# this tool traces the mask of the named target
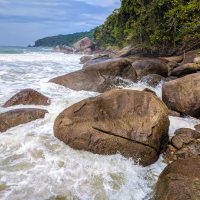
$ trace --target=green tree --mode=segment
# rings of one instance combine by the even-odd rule
[[[123,47],[129,44],[137,48],[148,50],[150,52],[157,52],[161,54],[171,54],[179,50],[179,52],[196,48],[200,48],[200,0],[121,0],[121,7],[113,12],[111,16],[108,17],[104,24],[95,30],[94,35],[96,42],[100,47]]]

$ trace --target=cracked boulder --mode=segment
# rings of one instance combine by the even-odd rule
[[[157,183],[156,186],[154,195],[153,200],[199,200],[200,198],[200,157],[198,158],[191,158],[174,161],[173,163],[167,166],[161,174]]]
[[[8,107],[16,105],[21,105],[19,104],[26,105],[49,105],[50,103],[50,99],[47,97],[36,91],[32,89],[25,89],[16,94],[7,101],[3,106],[4,107]]]
[[[56,137],[71,147],[78,150],[86,150],[98,154],[109,155],[119,153],[126,157],[130,157],[139,162],[140,165],[146,166],[153,163],[158,159],[159,155],[165,148],[168,142],[168,131],[169,125],[168,110],[164,103],[157,97],[153,94],[149,92],[129,90],[125,89],[121,90],[119,89],[115,89],[93,98],[89,98],[73,105],[62,112],[55,121],[54,126],[54,133]]]
[[[24,109],[17,109],[9,111],[4,113],[0,113],[0,132],[4,132],[8,130],[10,128],[33,121],[37,119],[44,118],[47,111],[42,109],[30,108],[26,108]]]
[[[104,92],[121,85],[121,79],[125,79],[129,81],[135,81],[137,80],[137,76],[135,71],[130,62],[125,59],[111,59],[113,60],[108,60],[94,64],[92,64],[86,68],[81,70],[76,71],[50,80],[50,82],[56,83],[57,84],[62,85],[68,88],[79,91],[82,90],[98,92]]]

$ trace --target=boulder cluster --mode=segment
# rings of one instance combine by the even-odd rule
[[[107,155],[119,153],[128,158],[132,158],[141,165],[147,166],[155,162],[161,153],[163,153],[165,162],[169,164],[160,176],[155,189],[153,197],[154,200],[168,200],[175,199],[179,200],[200,199],[200,125],[196,125],[194,129],[185,128],[181,128],[175,131],[174,135],[171,139],[168,134],[169,126],[169,115],[179,117],[189,116],[200,119],[200,50],[196,50],[179,56],[152,58],[134,56],[108,55],[96,54],[92,56],[85,55],[80,59],[83,66],[81,70],[74,72],[55,78],[49,81],[78,91],[83,90],[93,91],[101,93],[99,96],[86,99],[67,108],[56,118],[54,126],[54,133],[56,137],[71,147],[78,150],[84,150],[99,154]],[[128,89],[120,89],[134,82],[145,82],[152,87],[156,87],[159,83],[162,87],[162,99],[158,98],[155,93],[147,88],[143,91],[139,91]]]
[[[152,58],[133,56],[112,55],[100,53],[90,56],[83,56],[80,61],[83,65],[83,69],[49,80],[52,82],[77,91],[84,90],[101,93],[97,96],[83,100],[67,108],[57,116],[54,125],[54,133],[57,138],[74,149],[81,150],[85,150],[97,154],[109,155],[119,153],[128,158],[132,158],[139,164],[145,166],[152,164],[158,159],[160,154],[164,152],[164,159],[169,164],[160,176],[154,192],[154,200],[170,200],[172,199],[181,200],[191,199],[195,200],[200,199],[200,124],[193,129],[182,128],[175,131],[174,136],[170,139],[168,134],[170,122],[169,115],[178,116],[184,116],[188,115],[196,118],[200,118],[200,51],[196,50],[180,56]],[[45,116],[46,110],[45,109],[16,109],[0,114],[0,132],[4,132],[10,128]],[[26,89],[15,95],[2,106],[7,107],[21,104],[26,105],[34,104],[37,105],[50,105],[49,98],[31,89]],[[157,97],[155,93],[148,89],[141,91],[129,89],[122,89],[122,86],[126,86],[134,82],[145,82],[151,86],[155,87],[162,82],[162,98]],[[88,50],[94,46],[89,40],[85,38],[73,46],[83,52]]]
[[[44,118],[46,113],[48,113],[48,111],[44,109],[34,108],[16,108],[18,109],[13,109],[9,111],[2,113],[0,113],[0,133],[6,131],[10,128],[33,121],[37,119]],[[45,106],[50,105],[51,102],[49,98],[38,92],[32,89],[26,89],[21,91],[9,99],[2,107],[7,108],[14,106],[21,105],[43,105]]]

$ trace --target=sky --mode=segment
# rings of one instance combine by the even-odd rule
[[[26,46],[30,44],[32,45],[36,40],[44,37],[62,34],[66,34],[83,31],[87,31],[97,26],[102,24],[112,11],[120,6],[120,0],[0,0],[0,45],[9,46]]]

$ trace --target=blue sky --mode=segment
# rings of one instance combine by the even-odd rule
[[[107,16],[116,8],[120,7],[120,0],[0,0],[0,45],[8,45],[25,46],[29,44],[33,44],[35,40],[47,36],[72,33],[82,31],[86,31],[99,25],[103,23]]]

